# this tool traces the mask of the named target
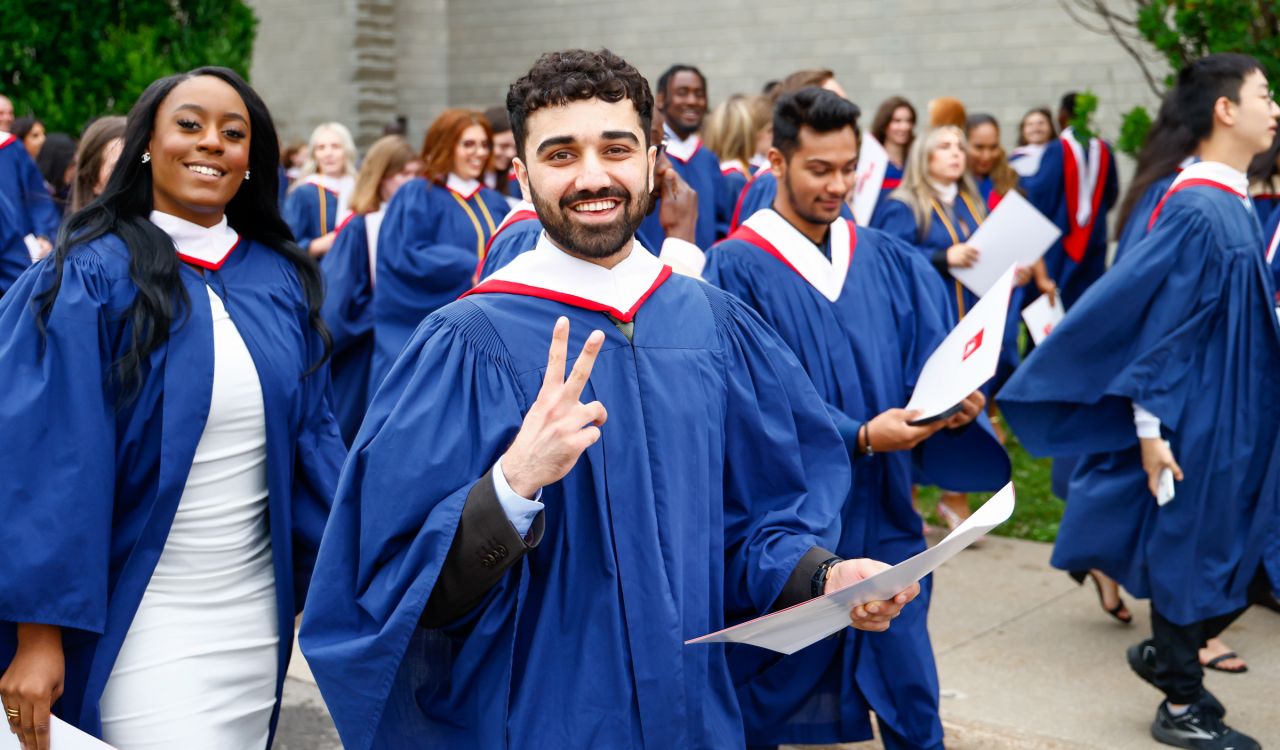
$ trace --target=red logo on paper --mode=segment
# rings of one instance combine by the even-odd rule
[[[1054,325],[1050,324],[1044,326],[1043,333],[1044,336],[1048,336],[1052,330]]]
[[[981,346],[983,342],[983,334],[985,329],[980,329],[978,333],[970,340],[966,343],[962,357],[962,363],[976,352]]]

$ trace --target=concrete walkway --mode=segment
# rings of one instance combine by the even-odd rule
[[[937,573],[931,627],[939,664],[949,750],[1147,750],[1164,747],[1150,739],[1148,728],[1161,696],[1130,672],[1123,657],[1126,648],[1149,633],[1145,603],[1128,601],[1136,619],[1131,627],[1115,624],[1099,608],[1092,586],[1078,587],[1063,573],[1048,568],[1049,545],[988,537],[979,547],[962,553]],[[1208,685],[1229,709],[1229,722],[1261,741],[1264,748],[1280,750],[1280,615],[1254,607],[1224,637],[1251,665],[1244,675],[1209,674]],[[341,747],[300,657],[296,657],[287,689],[277,750],[332,750]],[[839,746],[843,750],[874,750],[878,742]]]

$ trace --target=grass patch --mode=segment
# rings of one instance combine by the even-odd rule
[[[1010,433],[1006,442],[1013,466],[1013,479],[1017,493],[1015,510],[1010,520],[993,530],[991,534],[1035,541],[1053,542],[1056,538],[1064,507],[1062,502],[1052,495],[1050,475],[1051,460],[1032,458]],[[919,487],[918,498],[921,512],[929,524],[942,528],[946,527],[935,511],[940,493],[938,487]],[[968,496],[971,509],[976,509],[991,496],[987,493],[973,493]]]

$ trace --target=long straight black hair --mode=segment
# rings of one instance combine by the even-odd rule
[[[1175,172],[1179,164],[1198,149],[1200,143],[1212,135],[1214,120],[1214,106],[1220,97],[1239,103],[1241,85],[1249,73],[1262,70],[1261,65],[1251,56],[1234,53],[1216,53],[1197,59],[1180,70],[1174,87],[1165,96],[1139,157],[1136,172],[1121,207],[1116,233],[1122,232],[1140,198],[1153,183]]]
[[[246,107],[250,122],[249,168],[253,178],[243,183],[224,210],[229,224],[240,235],[271,248],[292,262],[308,302],[309,323],[323,341],[323,353],[305,374],[313,373],[329,355],[332,340],[320,316],[323,288],[317,264],[297,244],[281,216],[277,204],[279,149],[277,134],[267,107],[253,89],[235,71],[220,67],[203,67],[157,80],[144,91],[128,115],[121,155],[102,194],[64,222],[55,241],[53,281],[42,297],[37,322],[42,329],[56,301],[67,257],[77,246],[112,232],[120,237],[130,252],[130,276],[139,292],[126,314],[132,329],[131,347],[114,366],[124,394],[140,385],[143,365],[151,353],[166,342],[174,319],[188,315],[190,300],[180,279],[181,263],[168,236],[148,219],[154,205],[151,169],[141,161],[150,143],[159,106],[178,84],[198,76],[215,76],[235,88]]]

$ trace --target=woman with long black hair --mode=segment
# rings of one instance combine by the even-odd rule
[[[161,79],[148,87],[130,113],[120,159],[103,193],[63,225],[54,254],[26,273],[0,302],[0,378],[7,390],[0,416],[0,518],[0,578],[5,582],[0,604],[0,695],[10,726],[27,748],[47,747],[49,712],[121,748],[265,748],[270,742],[292,639],[344,451],[331,411],[326,360],[329,338],[320,319],[322,285],[315,263],[292,240],[277,208],[278,141],[269,113],[257,94],[231,70],[209,67]]]

